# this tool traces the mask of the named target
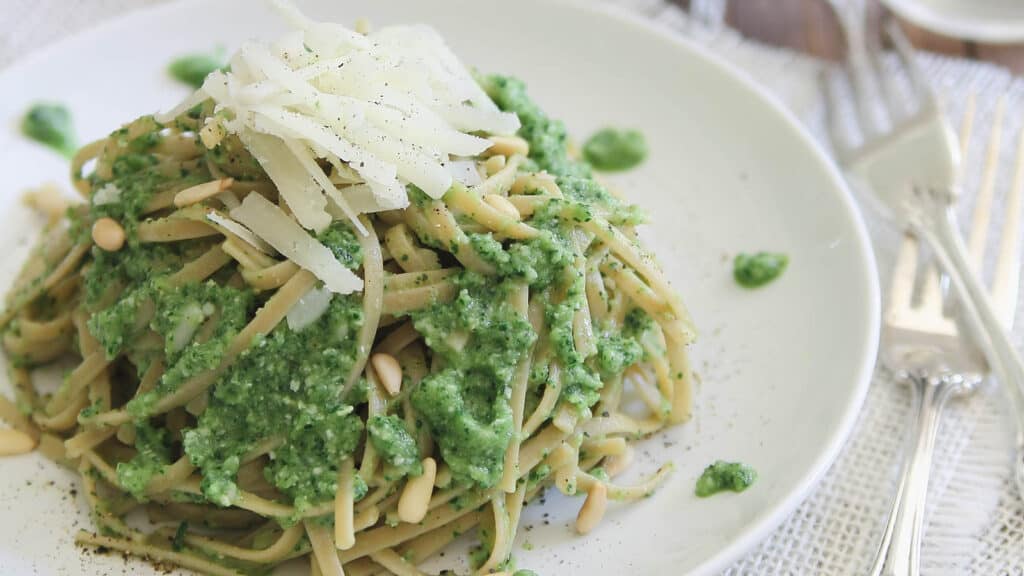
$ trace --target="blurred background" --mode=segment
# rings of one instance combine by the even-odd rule
[[[678,5],[711,23],[717,18],[749,38],[773,45],[786,47],[816,56],[836,60],[842,56],[843,39],[831,8],[826,0],[672,0]],[[1006,67],[1016,74],[1024,73],[1024,43],[1007,44],[958,39],[925,30],[903,18],[899,18],[902,27],[917,48],[947,55],[992,62]],[[940,7],[935,13],[956,15],[958,10],[998,19],[1000,14],[1020,16],[1024,11],[1024,0],[890,0],[889,5],[906,9]],[[849,0],[865,2],[869,26],[877,27],[886,9],[879,0]],[[1013,10],[1013,2],[1022,8]]]
[[[772,45],[787,47],[805,53],[833,60],[841,57],[842,36],[827,0],[669,0],[691,13],[697,20],[713,26],[726,25],[739,31],[746,37]],[[0,67],[6,66],[18,56],[101,21],[133,9],[165,2],[169,0],[3,0],[3,8],[0,12]],[[928,31],[901,18],[903,28],[919,49],[999,64],[1018,74],[1024,73],[1024,42],[1006,44],[955,38]],[[886,0],[887,4],[902,12],[935,13],[948,22],[959,20],[966,26],[968,17],[1008,23],[1016,17],[1016,27],[1024,28],[1024,0]],[[886,9],[879,0],[839,0],[865,3],[870,24],[877,25]],[[664,0],[636,0],[628,4],[661,4]]]

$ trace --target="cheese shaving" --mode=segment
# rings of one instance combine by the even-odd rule
[[[271,1],[293,30],[272,43],[246,42],[230,60],[230,71],[210,73],[202,87],[161,119],[212,98],[220,130],[239,137],[278,188],[281,198],[302,228],[319,233],[336,217],[346,217],[362,234],[367,232],[357,220],[359,214],[405,207],[409,201],[405,186],[414,185],[433,198],[440,198],[456,180],[473,176],[467,170],[453,170],[455,159],[481,154],[491,143],[474,133],[514,134],[520,125],[517,115],[499,110],[433,28],[423,25],[386,27],[364,35],[337,24],[312,21],[286,0]],[[347,171],[358,177],[360,188],[346,192],[323,169],[328,164],[336,175]]]
[[[304,230],[300,225],[277,206],[256,192],[247,195],[240,206],[230,211],[230,215],[279,252],[320,279],[332,293],[347,294],[362,290],[363,280],[339,262],[331,251]]]

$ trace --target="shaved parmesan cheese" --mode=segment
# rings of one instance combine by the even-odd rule
[[[325,210],[326,200],[319,186],[285,144],[281,140],[245,130],[239,134],[240,139],[277,187],[279,194],[303,227],[319,232],[327,227],[331,220]]]
[[[300,226],[315,232],[324,229],[334,217],[348,218],[359,231],[366,232],[358,221],[358,214],[408,206],[407,185],[413,184],[435,199],[442,197],[456,180],[473,186],[473,173],[455,162],[456,158],[477,156],[491,144],[477,134],[513,134],[521,127],[517,115],[499,110],[435,30],[424,25],[386,27],[364,35],[337,24],[312,21],[287,0],[271,0],[274,6],[293,30],[271,43],[248,42],[230,59],[231,71],[210,73],[199,90],[159,120],[167,121],[208,98],[214,100],[218,126],[227,134],[237,135],[270,177]],[[363,186],[346,194],[336,187],[347,182]],[[334,166],[329,178],[323,166]]]
[[[234,234],[247,243],[261,252],[272,256],[276,251],[271,246],[256,236],[249,230],[240,224],[224,216],[220,213],[215,211],[210,211],[206,213],[206,218],[215,224]],[[235,199],[233,209],[241,204]]]
[[[308,233],[277,206],[258,193],[250,193],[238,208],[231,210],[230,215],[285,256],[320,279],[332,293],[346,294],[362,290],[363,281],[336,259],[332,252]]]
[[[483,181],[480,173],[477,168],[477,162],[470,160],[454,160],[447,163],[446,167],[455,180],[468,187],[476,186]]]
[[[96,191],[92,196],[92,204],[95,206],[99,206],[117,203],[120,201],[121,191],[114,183],[108,183],[96,190]]]
[[[397,201],[390,203],[378,199],[369,186],[364,184],[358,184],[337,189],[339,194],[352,210],[361,213],[372,213],[403,208],[405,203]],[[328,211],[336,217],[340,218],[343,213],[341,207],[332,202],[328,205]]]
[[[324,287],[314,287],[297,301],[287,313],[286,317],[289,327],[292,331],[299,332],[315,322],[328,310],[333,294]]]

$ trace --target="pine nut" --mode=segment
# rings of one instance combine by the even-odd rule
[[[577,517],[576,524],[576,529],[579,534],[587,534],[597,525],[604,516],[607,506],[607,488],[605,484],[601,483],[596,483],[592,487]]]
[[[519,155],[526,156],[529,152],[529,144],[523,138],[516,136],[492,136],[488,139],[493,143],[484,153],[486,155],[499,155],[508,156]]]
[[[418,477],[410,478],[403,489],[398,505],[398,517],[402,522],[411,523],[420,523],[426,515],[433,490],[436,473],[436,463],[433,458],[428,457],[422,460],[423,474]]]
[[[187,188],[177,193],[174,198],[174,205],[179,208],[200,202],[218,194],[226,190],[232,186],[235,181],[231,177],[210,181]]]
[[[5,456],[23,454],[31,451],[35,448],[36,444],[35,440],[30,436],[18,430],[10,429],[4,429],[0,431],[0,456]]]
[[[105,251],[111,252],[115,252],[121,249],[125,243],[126,237],[125,231],[119,223],[113,219],[108,217],[104,217],[95,221],[92,228],[92,238],[96,245]]]
[[[495,155],[487,159],[484,163],[485,170],[488,176],[493,175],[506,166],[506,157],[501,155]]]
[[[380,382],[387,392],[392,396],[398,395],[401,389],[402,381],[402,370],[400,365],[397,360],[389,354],[383,353],[376,353],[371,356],[370,361],[373,368],[377,375]]]
[[[505,197],[495,194],[487,194],[483,196],[483,201],[498,211],[512,219],[517,221],[521,220],[521,216],[517,208]]]

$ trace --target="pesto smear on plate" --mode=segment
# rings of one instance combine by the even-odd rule
[[[718,460],[706,468],[696,483],[695,492],[698,497],[708,497],[723,491],[743,492],[757,480],[757,472],[751,467],[741,463]]]
[[[787,268],[789,260],[787,255],[779,253],[763,252],[753,254],[741,253],[734,258],[733,274],[737,283],[747,288],[756,288],[768,284],[780,276]]]
[[[71,114],[63,104],[41,102],[31,106],[22,119],[21,124],[21,130],[24,135],[50,148],[67,157],[72,157],[77,147]]]
[[[636,130],[628,129],[604,128],[593,135],[584,143],[583,150],[584,159],[596,169],[602,171],[623,171],[636,167],[646,158],[648,151],[646,141],[642,133]]]
[[[206,77],[215,70],[223,70],[226,64],[222,55],[203,53],[195,53],[181,56],[172,61],[168,68],[168,72],[177,80],[195,89],[201,87]]]

